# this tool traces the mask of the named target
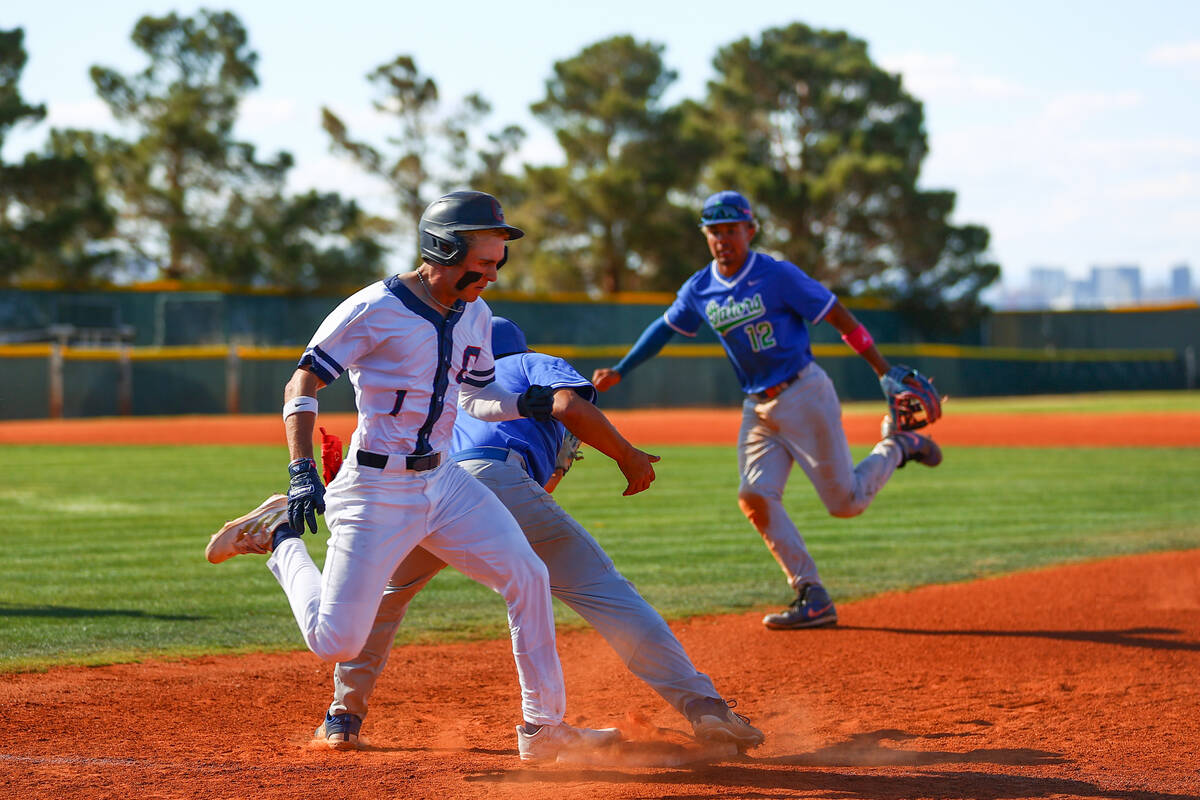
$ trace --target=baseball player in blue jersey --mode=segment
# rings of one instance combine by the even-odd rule
[[[495,382],[491,342],[491,311],[478,297],[507,259],[507,242],[524,234],[506,222],[495,198],[480,192],[455,192],[430,204],[419,224],[422,261],[417,270],[370,285],[346,299],[319,325],[284,393],[283,417],[291,458],[289,492],[271,497],[251,513],[227,524],[212,537],[205,554],[214,564],[245,553],[270,553],[267,565],[285,592],[307,646],[328,662],[356,658],[368,638],[388,579],[417,545],[505,597],[522,693],[523,725],[518,725],[518,750],[550,757],[567,748],[605,744],[619,739],[619,731],[577,728],[564,724],[565,692],[557,653],[547,572],[513,518],[496,497],[447,456],[458,405],[471,414],[496,421],[528,416],[549,419],[553,400],[548,387],[532,385],[515,394]],[[346,464],[326,490],[313,460],[312,440],[317,412],[316,392],[345,372],[354,387],[358,418]],[[330,538],[323,571],[317,568],[300,537],[306,524],[316,533],[316,514],[325,512]]]
[[[529,542],[548,569],[551,592],[597,629],[629,667],[690,721],[699,739],[734,743],[742,750],[761,744],[764,736],[720,698],[709,677],[697,671],[665,621],[620,573],[598,543],[542,487],[568,468],[579,439],[613,458],[628,481],[625,496],[644,490],[654,478],[652,462],[659,460],[630,445],[594,405],[595,389],[563,359],[528,351],[523,331],[509,320],[495,316],[492,323],[497,385],[517,394],[536,384],[554,389],[553,420],[520,419],[495,423],[460,414],[454,427],[452,459],[487,487],[516,518]],[[392,574],[365,646],[355,658],[339,661],[334,674],[335,696],[317,736],[336,749],[355,748],[370,695],[386,663],[393,640],[413,597],[447,564],[434,553],[418,547]]]
[[[943,459],[933,440],[908,430],[890,429],[865,459],[855,466],[841,421],[840,403],[830,378],[813,359],[806,325],[827,321],[840,332],[845,342],[874,368],[889,399],[917,389],[914,371],[891,366],[877,350],[869,333],[828,289],[793,264],[749,249],[758,226],[747,200],[736,191],[721,191],[704,201],[700,226],[714,259],[686,281],[663,316],[649,325],[625,357],[615,367],[596,370],[592,381],[601,392],[609,389],[640,364],[657,354],[675,333],[693,337],[705,322],[717,333],[746,396],[738,445],[740,479],[738,506],[762,537],[782,568],[797,598],[786,610],[764,616],[763,624],[770,629],[794,629],[836,624],[837,612],[802,536],[782,505],[782,492],[794,463],[805,472],[830,514],[843,518],[861,514],[897,468],[913,460],[933,468]],[[921,395],[928,413],[921,425],[934,421],[940,413],[940,401],[932,390]]]

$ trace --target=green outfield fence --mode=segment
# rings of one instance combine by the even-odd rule
[[[53,417],[276,412],[281,404],[282,388],[294,369],[302,349],[229,346],[139,348],[126,345],[114,348],[77,348],[51,344],[0,346],[0,367],[9,378],[0,393],[0,419]],[[901,361],[936,377],[939,390],[953,396],[971,396],[1194,388],[1195,376],[1178,353],[1169,349],[1061,350],[1051,353],[1040,350],[949,345],[883,345],[880,350],[892,361]],[[736,405],[742,397],[719,345],[668,345],[660,356],[639,368],[635,376],[604,395],[603,404],[610,408]],[[843,345],[816,344],[814,353],[845,399],[875,399],[880,393],[873,373]],[[532,343],[535,349],[567,358],[587,377],[595,367],[612,365],[625,351],[627,346],[587,346]],[[350,382],[342,380],[322,392],[323,411],[354,411]]]
[[[280,409],[282,390],[313,330],[342,297],[144,289],[70,293],[62,290],[0,290],[0,330],[9,340],[66,330],[60,341],[0,345],[0,419],[214,413],[272,413]],[[1197,385],[1196,350],[1200,340],[1200,310],[1195,305],[1131,311],[999,313],[950,341],[928,342],[892,310],[854,305],[854,313],[869,327],[886,357],[935,376],[940,391],[958,397],[1130,390],[1191,389]],[[612,365],[671,300],[671,295],[633,295],[597,301],[582,296],[526,297],[494,293],[488,299],[494,311],[521,324],[533,348],[567,358],[587,377],[594,368]],[[693,341],[678,337],[659,355],[602,398],[606,408],[735,405],[743,399],[715,335],[706,330]],[[814,352],[846,401],[880,397],[874,373],[841,343],[829,325],[814,328]],[[353,411],[350,382],[341,380],[322,392],[322,410]]]

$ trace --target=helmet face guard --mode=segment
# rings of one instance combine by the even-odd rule
[[[423,258],[442,266],[453,266],[462,262],[465,258],[469,249],[469,243],[455,231],[442,228],[437,230],[432,226],[427,228],[423,227],[420,232],[420,250]],[[508,249],[505,245],[503,256],[497,266],[497,270],[506,263],[508,256]]]

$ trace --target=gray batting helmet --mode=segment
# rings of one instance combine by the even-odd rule
[[[468,248],[467,242],[459,234],[463,232],[481,230],[495,230],[504,232],[506,238],[510,240],[521,238],[524,234],[522,230],[506,223],[499,203],[492,195],[476,191],[458,191],[446,195],[434,201],[425,210],[419,224],[419,242],[421,256],[428,261],[445,266],[452,266],[461,262],[466,255]],[[507,258],[507,247],[505,255],[498,266],[502,266]]]

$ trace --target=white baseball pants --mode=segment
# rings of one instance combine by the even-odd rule
[[[419,545],[468,576],[502,595],[507,605],[514,654],[522,692],[522,708],[525,721],[534,724],[558,724],[565,714],[565,688],[557,652],[547,570],[528,544],[517,523],[495,496],[452,461],[425,472],[363,467],[349,458],[328,488],[326,518],[331,534],[323,572],[315,566],[301,538],[283,540],[267,562],[284,590],[308,647],[324,660],[334,662],[356,658],[368,638],[387,582],[397,566]]]

